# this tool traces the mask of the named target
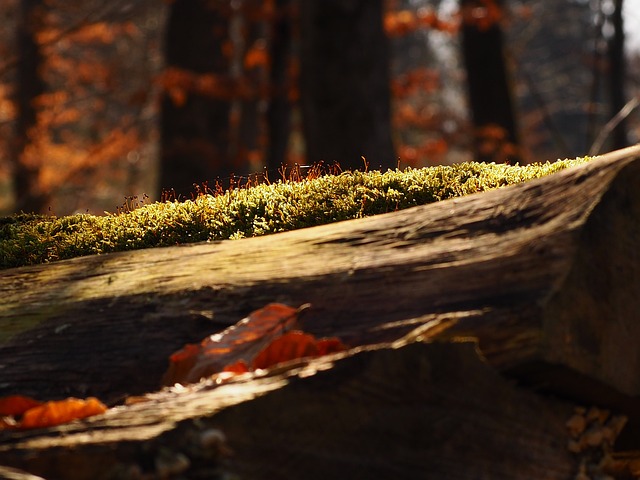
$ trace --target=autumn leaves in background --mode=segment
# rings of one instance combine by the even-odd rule
[[[215,375],[219,381],[228,380],[239,374],[264,370],[283,363],[303,358],[312,358],[347,350],[347,346],[336,338],[319,339],[300,330],[299,316],[309,305],[293,308],[282,304],[272,303],[254,312],[234,325],[219,333],[207,337],[198,344],[188,344],[170,356],[168,369],[163,378],[164,385],[193,383]],[[16,395],[0,398],[0,430],[15,429],[45,428],[104,413],[108,408],[96,398],[81,399],[71,398],[57,401],[41,402],[25,396]]]

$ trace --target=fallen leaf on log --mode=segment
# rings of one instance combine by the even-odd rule
[[[94,396],[86,399],[70,398],[42,403],[28,397],[13,396],[0,399],[1,408],[0,412],[4,417],[0,423],[0,429],[21,429],[44,428],[63,424],[75,420],[101,414],[105,412],[108,408]],[[33,405],[27,408],[29,404]]]
[[[282,304],[273,303],[251,313],[244,319],[220,333],[209,336],[199,344],[188,344],[170,356],[170,366],[162,382],[168,385],[179,383],[193,383],[205,377],[222,372],[237,374],[245,373],[258,369],[266,369],[277,364],[306,357],[317,357],[346,350],[347,346],[336,338],[319,338],[301,331],[286,331],[298,325],[298,315],[307,305],[296,309]]]
[[[42,402],[40,402],[30,397],[19,395],[14,395],[0,398],[0,416],[10,416],[21,415],[28,410],[37,406],[41,405]]]
[[[334,353],[346,350],[348,348],[339,340],[334,338],[317,340],[313,335],[298,331],[293,331],[275,339],[254,358],[253,365],[253,369],[265,369],[280,363],[301,358],[308,357],[315,358],[330,353]]]
[[[242,360],[247,365],[251,364],[253,357],[266,347],[271,341],[284,333],[297,327],[299,313],[307,308],[307,304],[297,308],[277,303],[272,303],[253,312],[247,317],[221,332],[207,337],[199,344],[188,344],[180,350],[171,355],[169,368],[163,378],[163,383],[168,386],[177,383],[194,383],[207,376],[223,371],[227,365],[239,364]]]

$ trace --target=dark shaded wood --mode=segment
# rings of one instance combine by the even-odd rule
[[[0,457],[4,462],[50,478],[80,479],[133,478],[131,472],[159,475],[173,464],[177,470],[169,478],[221,478],[222,472],[248,479],[325,478],[526,479],[569,479],[578,471],[578,458],[567,450],[568,435],[565,423],[573,411],[569,405],[517,389],[502,378],[479,357],[474,342],[444,344],[416,342],[401,342],[311,361],[271,377],[217,387],[201,385],[180,393],[166,391],[153,396],[148,402],[115,409],[102,417],[41,432],[16,433],[10,440],[0,438]],[[212,438],[214,428],[227,436],[224,448],[203,448],[203,439]],[[232,456],[224,456],[225,448],[234,451]]]

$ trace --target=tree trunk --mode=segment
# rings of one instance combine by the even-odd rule
[[[237,381],[217,389],[215,381],[155,393],[90,420],[46,430],[0,434],[0,457],[4,464],[53,478],[123,478],[112,472],[172,472],[194,478],[227,471],[245,478],[354,478],[542,478],[573,478],[584,469],[594,478],[613,466],[633,468],[633,460],[613,461],[610,431],[618,432],[623,414],[630,419],[615,448],[640,448],[640,361],[637,356],[640,266],[636,243],[640,229],[640,146],[601,156],[588,164],[520,185],[397,212],[258,238],[102,255],[5,271],[0,279],[0,362],[3,372],[0,395],[19,393],[44,398],[95,395],[113,404],[124,396],[157,390],[169,354],[188,342],[197,341],[272,301],[313,305],[302,321],[306,332],[337,336],[355,349],[340,354],[275,368],[267,376]],[[577,411],[587,429],[577,433],[565,426],[575,404],[602,407],[594,414]],[[209,448],[218,435],[210,429],[222,429],[236,455],[226,460]]]
[[[286,161],[291,122],[291,104],[289,99],[290,91],[292,87],[289,69],[291,60],[292,38],[292,0],[276,0],[277,15],[271,27],[272,29],[270,45],[271,68],[270,73],[271,94],[266,115],[268,138],[268,145],[266,161],[266,167],[269,172],[277,172]]]
[[[201,0],[175,0],[171,5],[166,33],[165,47],[166,67],[203,79],[202,84],[206,84],[207,75],[214,79],[210,88],[197,88],[197,80],[178,86],[178,95],[165,92],[162,102],[161,141],[162,152],[160,185],[162,189],[187,197],[194,192],[194,183],[199,185],[206,181],[212,182],[217,177],[227,177],[234,170],[228,155],[229,143],[229,127],[230,99],[215,81],[229,76],[229,55],[223,51],[224,42],[229,39],[229,10],[224,7],[225,2]]]
[[[489,162],[520,161],[518,134],[508,71],[505,61],[502,30],[500,24],[502,14],[503,2],[499,0],[461,0],[460,4],[463,14],[463,22],[461,32],[462,55],[467,75],[467,84],[470,108],[474,131],[475,160]]]
[[[15,162],[14,166],[15,210],[30,213],[45,213],[50,198],[41,190],[39,178],[40,170],[38,163],[33,164],[34,160],[26,155],[27,148],[32,143],[35,128],[37,124],[37,109],[34,101],[45,92],[45,87],[41,74],[43,59],[36,37],[42,25],[44,4],[41,0],[21,0],[19,4],[20,12],[17,31],[20,59],[17,65],[16,93],[15,100],[17,111],[14,146],[11,156]]]
[[[301,98],[307,159],[309,163],[323,161],[330,163],[337,161],[344,168],[363,168],[362,155],[375,168],[395,167],[396,161],[390,131],[389,48],[382,24],[383,0],[357,0],[346,2],[342,0],[310,0],[300,2],[301,18]]]
[[[611,103],[611,118],[614,118],[625,106],[626,102],[625,87],[626,81],[625,54],[624,50],[625,38],[622,12],[623,4],[623,0],[615,0],[613,12],[611,16],[611,21],[613,25],[613,34],[609,41],[608,51],[609,63],[609,71]],[[626,147],[629,143],[627,135],[626,121],[624,116],[613,130],[613,135],[611,147],[617,149]]]

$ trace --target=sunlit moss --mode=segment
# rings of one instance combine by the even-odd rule
[[[148,204],[134,210],[101,216],[83,214],[58,218],[23,214],[0,219],[0,268],[29,265],[86,255],[203,241],[257,236],[383,213],[501,187],[540,177],[589,160],[585,158],[522,166],[470,163],[415,169],[364,172],[349,172],[296,182],[285,181],[229,191],[219,195],[203,195],[191,201]]]

